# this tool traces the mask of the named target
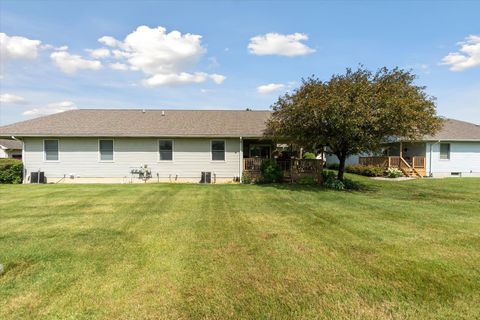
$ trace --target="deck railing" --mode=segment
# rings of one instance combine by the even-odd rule
[[[247,171],[259,172],[261,167],[262,163],[268,159],[260,158],[244,158],[244,170]]]
[[[413,157],[412,158],[412,166],[415,168],[425,168],[425,157],[421,157],[415,156]]]
[[[323,167],[323,160],[315,159],[273,159],[281,169],[283,173],[284,179],[293,181],[297,179],[302,176],[314,176],[317,180],[321,176],[321,172]],[[243,165],[244,172],[245,171],[255,175],[259,175],[262,163],[269,159],[259,158],[244,158]]]
[[[387,168],[397,168],[401,170],[405,175],[410,176],[410,175],[425,176],[426,170],[426,161],[424,156],[416,156],[412,157],[410,162],[406,160],[402,157],[398,156],[370,156],[368,157],[359,157],[359,164],[367,166],[373,166]]]
[[[360,157],[359,159],[359,163],[362,165],[366,166],[370,166],[387,167],[389,163],[389,157],[385,156],[370,156],[368,157]]]

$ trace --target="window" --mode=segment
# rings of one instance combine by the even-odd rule
[[[160,161],[169,161],[173,160],[173,140],[159,140],[159,145]]]
[[[113,161],[114,159],[114,151],[113,144],[114,144],[113,140],[99,140],[100,161]]]
[[[449,160],[450,158],[450,144],[448,143],[441,143],[440,146],[440,159],[443,160]]]
[[[211,146],[212,160],[215,161],[224,161],[225,159],[225,141],[221,140],[212,140],[211,142]]]
[[[44,146],[45,160],[48,161],[58,161],[59,159],[59,155],[58,140],[44,140]]]

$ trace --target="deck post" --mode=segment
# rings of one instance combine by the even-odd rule
[[[403,158],[403,144],[401,140],[400,143],[400,153],[399,151],[400,158]]]

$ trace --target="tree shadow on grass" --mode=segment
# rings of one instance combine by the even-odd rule
[[[380,190],[380,186],[367,184],[356,181],[351,182],[351,188],[342,190],[337,190],[331,189],[321,185],[311,184],[284,183],[256,184],[258,187],[272,188],[297,192],[327,192],[332,191],[352,193],[358,193],[356,192],[365,193],[376,192]]]

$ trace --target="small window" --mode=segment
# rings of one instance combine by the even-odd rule
[[[159,144],[160,160],[163,161],[169,161],[173,160],[173,141],[171,140],[159,140]]]
[[[225,141],[221,140],[214,140],[210,142],[212,143],[211,144],[212,160],[215,161],[224,161],[225,159]]]
[[[100,162],[101,161],[113,161],[114,157],[113,142],[114,144],[113,140],[99,140]]]
[[[44,140],[44,144],[45,160],[48,161],[58,161],[59,159],[59,155],[58,140]]]
[[[450,144],[448,143],[441,143],[440,146],[440,159],[445,160],[449,160],[450,158]]]

